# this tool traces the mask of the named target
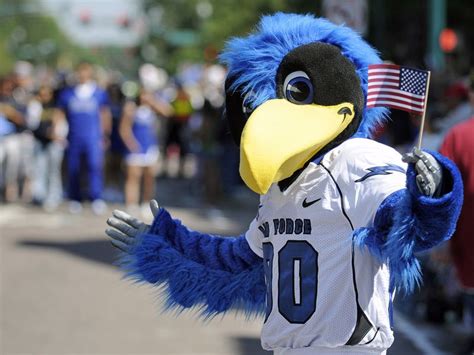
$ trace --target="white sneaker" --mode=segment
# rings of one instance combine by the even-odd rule
[[[95,215],[104,215],[107,211],[107,206],[103,199],[96,199],[91,203],[91,207],[92,211]]]
[[[69,204],[69,212],[73,214],[77,214],[81,213],[83,208],[81,203],[78,201],[70,201]]]

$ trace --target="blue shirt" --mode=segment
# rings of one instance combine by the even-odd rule
[[[84,97],[77,96],[76,88],[72,87],[63,90],[60,94],[58,100],[58,107],[64,111],[68,121],[69,127],[69,140],[98,140],[101,136],[101,121],[100,112],[103,107],[108,105],[108,97],[106,92],[99,87],[95,87],[91,95]]]
[[[149,148],[158,145],[157,132],[157,118],[156,114],[152,111],[150,107],[142,105],[136,108],[133,120],[132,131],[134,136],[140,147],[140,153],[146,153]]]

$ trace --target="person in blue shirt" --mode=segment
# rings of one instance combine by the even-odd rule
[[[59,95],[57,106],[66,116],[69,127],[67,161],[67,176],[68,180],[67,189],[70,201],[70,212],[79,213],[82,209],[82,198],[80,186],[81,168],[81,159],[84,158],[87,171],[88,181],[89,197],[92,202],[92,209],[94,213],[99,214],[105,213],[107,207],[101,197],[103,188],[103,167],[105,140],[110,132],[111,116],[106,92],[93,81],[93,69],[91,63],[81,62],[77,68],[77,76],[78,84],[73,87],[65,88]]]
[[[151,93],[142,88],[135,102],[130,101],[125,104],[120,122],[119,131],[121,137],[126,146],[128,151],[125,157],[127,169],[127,176],[125,186],[125,201],[128,209],[132,209],[138,206],[140,199],[140,183],[143,176],[143,187],[142,210],[144,214],[148,213],[148,206],[149,202],[154,196],[155,174],[159,156],[158,127],[158,122],[159,116],[164,117],[169,117],[173,112],[172,107],[167,103],[154,97]]]

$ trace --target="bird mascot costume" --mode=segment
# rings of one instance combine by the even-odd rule
[[[386,118],[386,108],[366,108],[368,65],[381,63],[378,53],[352,30],[312,16],[277,13],[263,17],[255,32],[244,38],[234,38],[228,42],[220,58],[228,68],[225,115],[232,135],[240,148],[240,175],[247,186],[261,196],[258,210],[246,233],[237,237],[221,237],[190,230],[152,200],[153,223],[149,226],[119,210],[107,221],[111,228],[106,231],[115,246],[123,251],[122,264],[129,277],[161,287],[167,309],[195,307],[205,319],[235,308],[249,314],[263,313],[265,317],[261,338],[263,348],[279,354],[383,354],[394,340],[392,329],[392,300],[396,290],[412,291],[420,281],[420,265],[414,255],[451,238],[462,205],[462,184],[458,170],[448,159],[436,153],[416,149],[403,157],[393,149],[370,139],[371,131]]]

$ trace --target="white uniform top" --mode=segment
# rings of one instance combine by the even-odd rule
[[[387,196],[405,187],[406,177],[406,165],[401,159],[401,155],[392,148],[368,139],[355,138],[346,141],[326,154],[320,163],[311,162],[294,182],[282,193],[277,184],[273,184],[268,193],[261,197],[258,215],[251,224],[246,236],[251,249],[264,260],[267,288],[267,315],[262,332],[262,347],[280,354],[383,353],[393,342],[389,311],[391,296],[389,289],[389,271],[386,265],[378,261],[365,249],[353,246],[352,233],[359,228],[372,226],[377,209]]]

